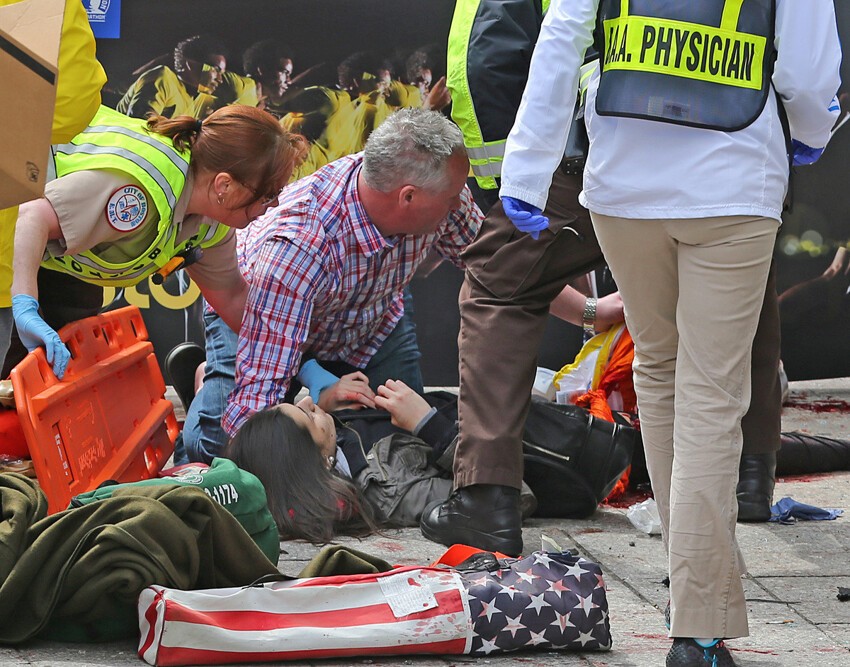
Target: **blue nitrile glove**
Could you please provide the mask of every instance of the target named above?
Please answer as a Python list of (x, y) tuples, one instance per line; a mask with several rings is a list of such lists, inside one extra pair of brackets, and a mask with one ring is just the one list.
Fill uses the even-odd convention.
[(536, 240), (539, 236), (539, 232), (549, 227), (549, 219), (545, 216), (541, 214), (541, 209), (533, 206), (523, 201), (510, 197), (506, 196), (501, 198), (505, 213), (511, 221), (520, 231), (528, 233)]
[(296, 377), (300, 383), (308, 389), (310, 396), (314, 403), (318, 404), (320, 395), (323, 390), (339, 381), (339, 378), (325, 369), (314, 359), (310, 359), (302, 365)]
[(826, 508), (822, 508), (799, 502), (789, 497), (784, 497), (771, 507), (771, 513), (770, 522), (789, 523), (794, 523), (796, 519), (807, 520), (833, 520), (844, 513), (842, 509)]
[(793, 166), (799, 166), (810, 165), (817, 161), (824, 151), (824, 148), (813, 148), (798, 141), (792, 138)]
[(19, 294), (12, 297), (13, 315), (19, 336), (26, 349), (31, 352), (42, 345), (45, 349), (47, 360), (52, 366), (55, 374), (59, 380), (63, 378), (70, 356), (70, 352), (61, 340), (57, 332), (50, 327), (42, 318), (38, 312), (39, 305), (36, 299), (30, 295)]

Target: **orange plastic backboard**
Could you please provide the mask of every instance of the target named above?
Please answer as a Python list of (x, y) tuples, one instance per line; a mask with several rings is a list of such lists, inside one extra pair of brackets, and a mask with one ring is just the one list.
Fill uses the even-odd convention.
[(138, 308), (131, 306), (71, 323), (58, 332), (72, 354), (64, 378), (57, 380), (41, 347), (35, 350), (11, 371), (16, 407), (40, 486), (47, 496), (49, 514), (66, 509), (74, 495), (95, 489), (106, 480), (129, 482), (155, 477), (171, 455), (179, 431), (171, 402), (165, 398), (165, 384)]

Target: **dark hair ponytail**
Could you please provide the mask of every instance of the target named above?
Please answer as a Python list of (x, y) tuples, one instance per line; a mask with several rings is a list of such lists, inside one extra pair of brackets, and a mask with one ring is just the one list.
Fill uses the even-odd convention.
[(234, 461), (239, 467), (256, 475), (264, 485), (270, 510), (283, 537), (307, 540), (315, 544), (329, 543), (335, 535), (364, 536), (379, 530), (372, 509), (353, 482), (326, 468), (324, 459), (310, 433), (274, 406), (254, 414), (244, 423), (225, 449), (224, 456)]

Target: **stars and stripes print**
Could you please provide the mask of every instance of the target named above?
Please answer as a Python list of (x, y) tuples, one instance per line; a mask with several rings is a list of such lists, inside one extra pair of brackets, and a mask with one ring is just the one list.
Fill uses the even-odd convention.
[(470, 654), (479, 656), (527, 648), (587, 650), (607, 650), (612, 646), (606, 593), (601, 568), (597, 564), (567, 553), (536, 553), (518, 560), (499, 561), (500, 569), (492, 572), (463, 573), (473, 630)]
[(139, 597), (140, 641), (138, 655), (150, 665), (193, 665), (315, 659), (397, 654), (469, 654), (478, 656), (521, 649), (605, 650), (611, 646), (606, 592), (600, 566), (571, 554), (537, 552), (523, 559), (491, 560), (494, 571), (403, 567), (385, 573), (320, 577), (245, 587), (184, 591), (157, 586), (146, 587)]
[[(377, 574), (329, 576), (271, 583), (262, 586), (184, 591), (155, 585), (144, 589), (139, 598), (140, 638), (138, 655), (150, 665), (165, 666), (318, 659), (391, 654), (463, 654), (470, 646), (470, 622), (461, 577), (455, 571), (408, 567)], [(391, 604), (392, 593), (383, 582), (394, 579), (403, 603), (401, 610)]]

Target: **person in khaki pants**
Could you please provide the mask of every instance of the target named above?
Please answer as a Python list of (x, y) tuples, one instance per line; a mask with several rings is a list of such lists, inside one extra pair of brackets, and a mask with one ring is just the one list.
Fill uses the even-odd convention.
[[(622, 303), (583, 298), (569, 287), (561, 294), (569, 280), (604, 263), (587, 209), (577, 201), (582, 185), (583, 162), (579, 142), (573, 144), (554, 173), (545, 212), (550, 222), (530, 234), (507, 216), (498, 196), (504, 144), (519, 108), (533, 50), (545, 12), (537, 0), (458, 0), (455, 6), (447, 52), (447, 84), (452, 94), (452, 117), (464, 133), (464, 140), (471, 159), (473, 195), (486, 216), (477, 237), (462, 255), (467, 269), (460, 295), (459, 376), (459, 439), (454, 464), (456, 489), (449, 501), (429, 507), (420, 524), (424, 537), (445, 544), (461, 543), (506, 553), (523, 551), (518, 489), (522, 479), (522, 429), (529, 406), (540, 341), (550, 312), (559, 316), (559, 301), (564, 297), (585, 305), (575, 324), (601, 332), (621, 317)], [(739, 521), (767, 521), (770, 517), (777, 451), (780, 446), (781, 387), (779, 378), (780, 334), (775, 272), (771, 270), (753, 345), (752, 381), (754, 399), (742, 423), (744, 438), (737, 491)], [(580, 118), (571, 131), (579, 138), (584, 122)], [(582, 80), (595, 65), (588, 56)]]
[(745, 569), (735, 541), (737, 468), (742, 446), (741, 420), (749, 405), (751, 349), (788, 182), (788, 138), (795, 161), (809, 161), (823, 150), (836, 117), (841, 55), (832, 0), (817, 0), (803, 5), (785, 0), (670, 2), (652, 0), (553, 0), (541, 29), (519, 113), (506, 144), (500, 195), (507, 215), (532, 232), (550, 224), (543, 214), (551, 175), (563, 154), (581, 63), (596, 25), (602, 26), (601, 67), (588, 86), (586, 117), (590, 145), (580, 202), (590, 210), (595, 232), (623, 297), (627, 324), (635, 342), (635, 386), (649, 473), (661, 516), (670, 578), (670, 647), (666, 667), (727, 666), (736, 664), (723, 640), (749, 634), (741, 574)]

